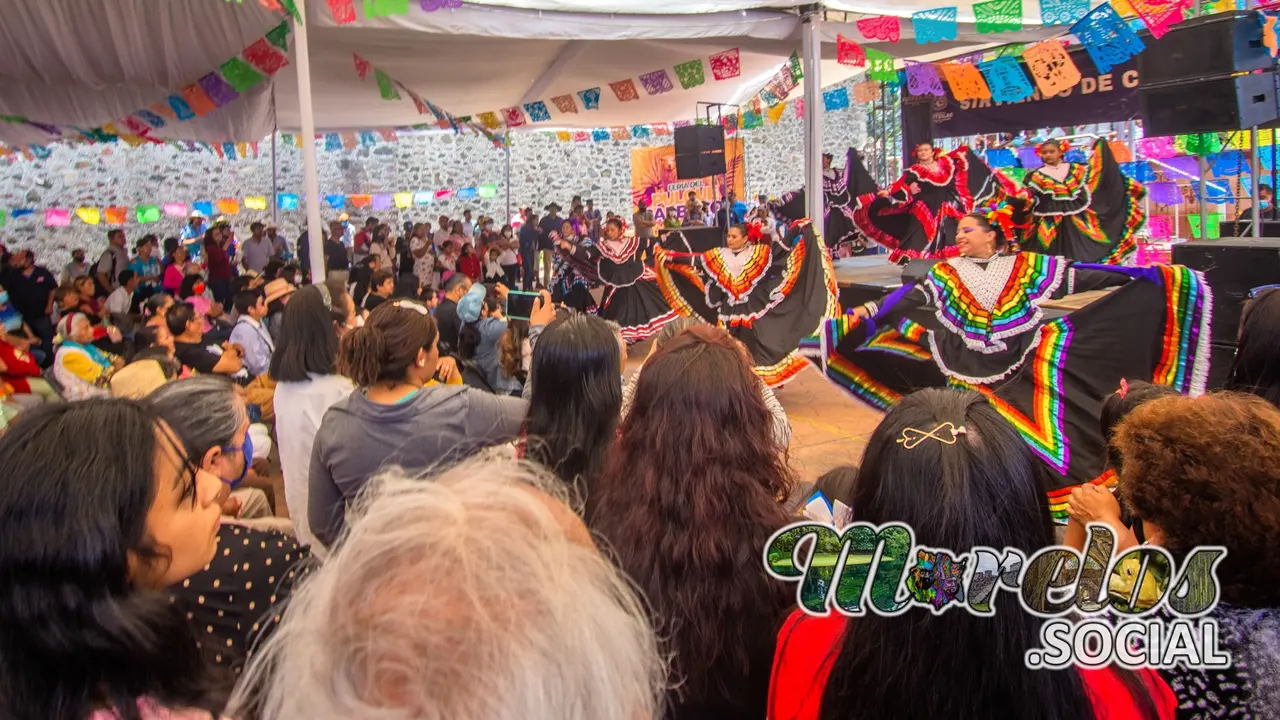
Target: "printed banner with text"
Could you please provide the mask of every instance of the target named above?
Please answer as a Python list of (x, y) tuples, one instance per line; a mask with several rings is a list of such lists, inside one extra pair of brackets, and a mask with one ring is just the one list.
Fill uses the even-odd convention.
[[(653, 211), (657, 221), (662, 224), (671, 212), (683, 220), (688, 192), (694, 190), (699, 199), (708, 204), (713, 212), (719, 209), (720, 192), (719, 187), (721, 176), (698, 179), (681, 180), (677, 178), (674, 145), (667, 145), (632, 149), (632, 179), (633, 205), (643, 198)], [(742, 137), (725, 140), (725, 151), (728, 187), (740, 201), (745, 194), (744, 162), (744, 145)]]

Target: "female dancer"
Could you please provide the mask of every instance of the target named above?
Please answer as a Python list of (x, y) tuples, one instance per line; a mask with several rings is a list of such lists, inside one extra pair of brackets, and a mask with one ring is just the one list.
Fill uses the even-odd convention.
[(1025, 175), (1024, 183), (1032, 201), (1034, 218), (1031, 230), (1022, 236), (1023, 250), (1059, 255), (1079, 261), (1118, 264), (1135, 249), (1134, 234), (1144, 221), (1146, 215), (1142, 203), (1145, 193), (1144, 186), (1122, 174), (1106, 140), (1098, 140), (1089, 163), (1064, 162), (1066, 143), (1052, 138), (1041, 144), (1037, 150), (1045, 165)]
[(636, 237), (623, 237), (624, 228), (621, 219), (614, 218), (604, 223), (602, 241), (594, 244), (588, 243), (576, 246), (564, 239), (559, 240), (560, 250), (571, 254), (577, 262), (595, 267), (593, 273), (606, 286), (598, 311), (599, 317), (616, 322), (621, 326), (622, 337), (630, 344), (650, 338), (667, 323), (679, 317), (679, 313), (671, 309), (658, 287), (653, 270), (645, 265), (642, 257), (648, 246)]
[(749, 242), (763, 237), (758, 225), (736, 224), (727, 231), (727, 246), (700, 253), (690, 253), (681, 232), (670, 233), (669, 241), (685, 242), (683, 252), (657, 248), (655, 260), (658, 284), (671, 307), (686, 316), (699, 315), (711, 322), (717, 322), (745, 345), (753, 358), (756, 373), (772, 388), (787, 382), (806, 365), (796, 350), (802, 339), (811, 335), (824, 319), (838, 314), (836, 285), (827, 253), (809, 219), (794, 222), (783, 242)]
[[(834, 247), (847, 242), (854, 243), (859, 242), (859, 232), (853, 221), (853, 200), (860, 195), (875, 192), (877, 186), (859, 159), (855, 150), (849, 147), (844, 168), (832, 168), (833, 156), (826, 152), (823, 156), (824, 226), (824, 238), (828, 246)], [(769, 203), (769, 207), (777, 218), (788, 223), (807, 217), (806, 194), (805, 188), (783, 194), (778, 200)]]
[[(572, 221), (565, 218), (558, 233), (553, 233), (553, 238), (561, 247), (561, 252), (556, 254), (553, 268), (554, 272), (551, 287), (554, 302), (565, 305), (579, 312), (585, 312), (595, 309), (596, 304), (590, 290), (593, 274), (588, 264), (575, 262), (573, 254), (578, 247), (589, 247), (593, 244), (589, 237), (579, 236)], [(565, 245), (572, 249), (565, 250)]]
[[(1063, 258), (1033, 253), (1001, 253), (1017, 229), (1009, 207), (966, 215), (958, 224), (957, 247), (961, 256), (936, 264), (922, 280), (905, 285), (877, 303), (869, 303), (825, 324), (823, 368), (829, 378), (864, 402), (884, 410), (915, 389), (949, 385), (979, 390), (1019, 429), (1024, 439), (1055, 475), (1048, 492), (1091, 481), (1103, 471), (1105, 444), (1099, 428), (1100, 402), (1126, 378), (1147, 378), (1191, 395), (1203, 392), (1207, 377), (1211, 293), (1201, 274), (1177, 265), (1141, 269), (1099, 265), (1073, 265)], [(1058, 318), (1041, 305), (1065, 294), (1112, 286), (1124, 286), (1102, 299)]]
[(1018, 188), (1003, 175), (994, 172), (965, 145), (944, 154), (929, 143), (919, 143), (915, 149), (916, 162), (888, 189), (860, 195), (854, 199), (852, 221), (863, 235), (891, 250), (891, 262), (914, 258), (955, 257), (956, 231), (959, 220), (976, 207), (1018, 194)]

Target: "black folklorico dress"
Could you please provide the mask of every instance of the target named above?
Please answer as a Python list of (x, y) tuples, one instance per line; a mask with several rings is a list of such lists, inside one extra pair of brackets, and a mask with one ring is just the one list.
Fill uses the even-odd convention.
[(581, 244), (573, 255), (576, 260), (594, 268), (594, 274), (605, 287), (597, 313), (602, 318), (616, 322), (621, 326), (623, 338), (630, 344), (648, 339), (657, 333), (664, 325), (681, 316), (667, 302), (658, 286), (654, 270), (644, 264), (645, 244), (635, 237), (625, 237), (617, 241), (601, 240), (593, 244)]

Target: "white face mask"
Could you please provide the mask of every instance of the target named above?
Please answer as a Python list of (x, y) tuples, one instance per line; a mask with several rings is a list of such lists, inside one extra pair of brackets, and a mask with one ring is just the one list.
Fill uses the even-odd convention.
[(303, 278), (302, 274), (296, 274), (293, 279), (293, 285), (297, 286), (301, 285)]

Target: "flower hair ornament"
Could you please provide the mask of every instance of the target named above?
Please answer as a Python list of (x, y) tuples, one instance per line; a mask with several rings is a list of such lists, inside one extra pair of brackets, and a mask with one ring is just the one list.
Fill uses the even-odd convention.
[(750, 242), (760, 242), (764, 237), (762, 229), (762, 223), (756, 221), (747, 225), (747, 237)]
[(983, 217), (992, 225), (1000, 227), (1004, 234), (1006, 239), (1012, 239), (1016, 237), (1020, 229), (1027, 227), (1026, 222), (1020, 223), (1015, 219), (1014, 208), (1008, 204), (1001, 204), (988, 207), (982, 210)]
[(1116, 393), (1122, 398), (1126, 398), (1129, 391), (1129, 385), (1126, 378), (1122, 378), (1120, 382), (1120, 386)]
[(1035, 150), (1037, 157), (1043, 157), (1042, 148), (1047, 143), (1052, 142), (1058, 145), (1063, 156), (1071, 149), (1071, 144), (1069, 140), (1052, 139), (1052, 138), (1036, 145)]
[(957, 426), (950, 422), (945, 422), (926, 432), (920, 429), (908, 427), (902, 431), (902, 436), (896, 442), (902, 445), (907, 450), (912, 450), (928, 439), (933, 439), (945, 445), (955, 445), (961, 435), (965, 435), (968, 431), (963, 425)]

